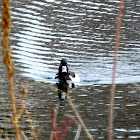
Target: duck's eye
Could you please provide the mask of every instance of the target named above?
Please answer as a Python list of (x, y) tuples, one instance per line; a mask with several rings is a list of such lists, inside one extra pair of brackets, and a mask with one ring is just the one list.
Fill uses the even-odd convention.
[(62, 66), (62, 72), (67, 72), (67, 67), (66, 66)]

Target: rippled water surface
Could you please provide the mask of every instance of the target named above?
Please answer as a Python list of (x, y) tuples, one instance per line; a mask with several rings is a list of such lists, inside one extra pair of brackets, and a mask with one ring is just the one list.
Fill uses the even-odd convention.
[[(116, 23), (119, 7), (119, 0), (85, 0), (41, 0), (26, 0), (18, 1), (12, 1), (12, 24), (10, 42), (13, 49), (13, 54), (16, 70), (16, 76), (19, 81), (19, 85), (28, 85), (30, 89), (30, 94), (24, 97), (28, 99), (28, 106), (37, 129), (39, 135), (42, 140), (49, 137), (51, 129), (50, 108), (51, 104), (56, 104), (60, 101), (57, 100), (57, 95), (53, 78), (58, 71), (59, 61), (63, 58), (67, 58), (70, 70), (75, 72), (81, 77), (81, 82), (77, 83), (77, 87), (71, 91), (71, 97), (89, 130), (95, 139), (107, 139), (108, 114), (109, 96), (112, 73), (114, 52), (116, 35)], [(118, 59), (116, 85), (114, 129), (114, 139), (140, 139), (140, 106), (139, 102), (140, 98), (139, 94), (140, 90), (140, 16), (140, 0), (130, 0), (125, 2), (124, 13), (121, 31), (121, 39)], [(1, 115), (4, 116), (3, 105), (7, 102), (7, 108), (10, 108), (10, 103), (7, 86), (2, 86), (7, 84), (5, 73), (5, 69), (2, 64), (0, 74), (1, 72), (1, 96), (4, 100), (1, 106)], [(65, 107), (60, 110), (60, 121), (63, 114), (72, 112), (67, 102), (66, 102)], [(74, 126), (67, 138), (69, 140), (73, 140), (77, 126)], [(23, 126), (24, 127), (26, 134), (30, 136), (30, 131), (27, 125)], [(80, 139), (81, 140), (85, 140), (87, 138), (83, 130)], [(12, 125), (7, 124), (7, 128), (11, 133)], [(10, 114), (6, 116), (10, 122)], [(5, 125), (5, 123), (1, 120), (0, 124)], [(1, 132), (6, 131), (3, 126)], [(5, 97), (2, 93), (7, 93)]]
[[(17, 1), (13, 2), (12, 15), (13, 23), (11, 39), (13, 50), (14, 48), (13, 54), (18, 69), (20, 69), (22, 75), (30, 77), (36, 80), (47, 82), (51, 80), (57, 71), (57, 67), (59, 64), (59, 60), (64, 57), (68, 59), (70, 68), (81, 76), (81, 83), (86, 81), (91, 82), (97, 82), (106, 84), (111, 83), (111, 77), (115, 43), (116, 23), (119, 5), (119, 1), (98, 2), (98, 0), (94, 1), (73, 1), (71, 0), (61, 1), (24, 1)], [(140, 19), (138, 10), (140, 5), (139, 1), (126, 1), (122, 29), (122, 39), (120, 45), (120, 50), (117, 74), (117, 83), (124, 83), (139, 82), (140, 76), (139, 77), (140, 57), (140, 50), (139, 43), (140, 45), (139, 34), (140, 36), (139, 23)]]

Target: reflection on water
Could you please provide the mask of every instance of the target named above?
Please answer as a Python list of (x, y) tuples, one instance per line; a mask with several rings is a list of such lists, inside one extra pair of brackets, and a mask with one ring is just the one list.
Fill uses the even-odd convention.
[[(80, 75), (81, 81), (76, 88), (71, 91), (71, 97), (82, 117), (92, 135), (97, 139), (107, 139), (107, 129), (109, 97), (115, 43), (116, 23), (119, 5), (119, 0), (112, 1), (110, 0), (102, 2), (97, 0), (93, 1), (71, 0), (49, 0), (41, 1), (37, 0), (31, 1), (25, 0), (19, 1), (15, 0), (12, 5), (12, 22), (11, 36), (10, 38), (13, 49), (13, 55), (17, 72), (17, 76), (20, 80), (28, 85), (26, 77), (36, 81), (30, 88), (30, 94), (24, 97), (28, 99), (28, 107), (30, 111), (39, 135), (40, 135), (40, 140), (50, 136), (51, 127), (50, 114), (50, 107), (52, 103), (56, 104), (60, 103), (57, 99), (57, 92), (49, 87), (54, 87), (55, 80), (52, 79), (57, 72), (60, 58), (67, 58), (68, 60), (70, 69)], [(140, 112), (139, 99), (140, 101), (139, 91), (140, 73), (139, 66), (140, 68), (140, 43), (139, 39), (140, 35), (139, 14), (140, 3), (135, 0), (130, 0), (125, 2), (125, 6), (122, 27), (117, 74), (117, 85), (115, 109), (114, 132), (115, 139), (140, 139)], [(0, 67), (1, 89), (2, 89), (1, 96), (3, 103), (1, 103), (0, 113), (3, 120), (0, 120), (1, 127), (0, 132), (7, 127), (10, 134), (13, 134), (12, 129), (12, 125), (5, 123), (4, 106), (9, 113), (10, 111), (10, 100), (8, 95), (7, 82), (3, 80), (5, 77), (3, 66)], [(66, 101), (65, 107), (60, 109), (59, 116), (61, 123), (61, 118), (65, 112), (71, 114), (72, 110)], [(69, 134), (67, 139), (71, 140), (75, 134), (77, 126), (73, 126)], [(29, 128), (26, 123), (23, 127), (25, 133), (31, 137)], [(82, 132), (79, 140), (83, 140), (87, 139), (86, 135)], [(47, 84), (43, 86), (39, 83), (35, 83), (38, 81), (46, 83), (51, 83), (51, 85)], [(11, 114), (5, 117), (10, 122)], [(7, 103), (5, 107), (5, 102)]]

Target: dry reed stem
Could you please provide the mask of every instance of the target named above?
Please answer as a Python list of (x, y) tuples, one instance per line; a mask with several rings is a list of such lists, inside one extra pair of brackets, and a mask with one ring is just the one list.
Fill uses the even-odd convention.
[(65, 125), (65, 127), (64, 131), (61, 132), (63, 132), (61, 137), (60, 140), (63, 140), (66, 135), (67, 135), (68, 131), (71, 127), (71, 126), (75, 120), (75, 117), (77, 116), (73, 116), (69, 122)]
[(22, 130), (21, 132), (22, 137), (23, 135), (24, 140), (28, 140), (28, 139), (24, 132)]
[(64, 115), (63, 122), (60, 128), (58, 135), (59, 138), (60, 136), (60, 135), (64, 133), (66, 126), (67, 128), (68, 121), (68, 117), (67, 119), (66, 115)]
[(73, 115), (71, 119), (70, 120), (64, 115), (63, 123), (62, 124), (60, 128), (61, 129), (58, 129), (56, 121), (57, 121), (58, 107), (55, 113), (55, 111), (54, 107), (52, 104), (51, 110), (52, 118), (51, 116), (52, 120), (52, 132), (51, 130), (50, 140), (64, 140), (64, 139), (68, 132), (71, 127), (71, 126), (75, 120), (76, 116), (77, 115)]
[[(51, 113), (52, 113), (52, 126), (54, 125), (53, 123), (56, 123), (57, 120), (57, 115), (58, 115), (59, 106), (56, 107), (56, 109), (54, 110), (53, 104), (52, 106), (51, 109), (53, 109), (53, 110), (51, 110)], [(58, 139), (58, 134), (56, 135), (56, 132), (53, 130), (51, 131), (50, 140), (53, 140), (55, 136), (55, 139), (57, 140)], [(56, 126), (56, 127), (58, 127)], [(58, 129), (56, 128), (56, 129)], [(53, 117), (54, 117), (54, 118)], [(55, 124), (56, 125), (56, 124)], [(53, 128), (53, 127), (52, 127)]]
[(20, 133), (18, 121), (17, 115), (16, 104), (15, 93), (15, 89), (13, 80), (14, 72), (14, 67), (12, 59), (12, 50), (9, 44), (8, 39), (10, 34), (11, 24), (11, 12), (10, 14), (11, 8), (11, 1), (9, 0), (3, 0), (2, 3), (2, 28), (1, 32), (3, 33), (2, 36), (2, 44), (3, 60), (4, 64), (7, 66), (8, 74), (9, 81), (10, 87), (11, 103), (12, 101), (11, 105), (13, 113), (13, 122), (15, 126), (16, 139), (19, 140), (20, 140)]
[(24, 110), (26, 114), (27, 118), (29, 122), (29, 124), (32, 130), (33, 135), (35, 140), (39, 140), (38, 139), (34, 126), (32, 122), (32, 120), (30, 116), (30, 113), (28, 112), (28, 108), (27, 110), (25, 99), (24, 101), (23, 99), (18, 89), (17, 88), (17, 92), (21, 103), (22, 103), (22, 107)]
[(94, 139), (89, 132), (86, 127), (86, 126), (83, 121), (77, 110), (72, 102), (72, 101), (68, 93), (66, 93), (67, 98), (70, 105), (75, 113), (78, 120), (81, 125), (86, 133), (90, 140), (94, 140)]
[(124, 1), (125, 0), (121, 0), (120, 3), (120, 7), (118, 15), (117, 23), (116, 36), (116, 44), (115, 49), (114, 62), (113, 67), (112, 80), (112, 84), (110, 94), (110, 99), (109, 114), (109, 129), (108, 140), (112, 140), (113, 138), (113, 120), (114, 108), (115, 98), (114, 100), (115, 95), (115, 91), (116, 87), (115, 83), (116, 73), (117, 64), (118, 56), (119, 47), (120, 39), (121, 26), (123, 13)]
[(50, 140), (53, 140), (53, 131), (51, 131)]
[(56, 123), (57, 114), (58, 113), (54, 111), (54, 107), (53, 104), (51, 108), (52, 120), (52, 129), (51, 133), (50, 140), (58, 140), (57, 134), (58, 130)]
[(79, 124), (78, 123), (78, 127), (75, 138), (74, 139), (74, 140), (78, 140), (80, 136), (81, 129), (81, 125)]

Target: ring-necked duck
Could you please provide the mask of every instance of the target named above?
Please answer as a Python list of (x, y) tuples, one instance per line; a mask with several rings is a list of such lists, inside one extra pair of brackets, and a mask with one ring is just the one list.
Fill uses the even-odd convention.
[(69, 70), (67, 64), (67, 60), (66, 59), (62, 59), (60, 63), (59, 69), (57, 75), (56, 73), (55, 79), (56, 79), (59, 78), (57, 79), (67, 82), (65, 81), (69, 80), (73, 82), (80, 82), (80, 79), (78, 75), (73, 72), (69, 72)]
[(58, 90), (58, 95), (61, 100), (66, 100), (61, 97), (65, 97), (61, 95), (64, 95), (62, 91), (67, 92), (69, 86), (73, 87), (71, 88), (75, 87), (74, 82), (80, 82), (80, 79), (78, 75), (73, 72), (69, 72), (69, 67), (68, 69), (67, 61), (66, 59), (62, 59), (60, 63), (59, 70), (58, 68), (58, 73), (56, 74), (55, 79), (58, 79), (58, 84), (57, 82)]

